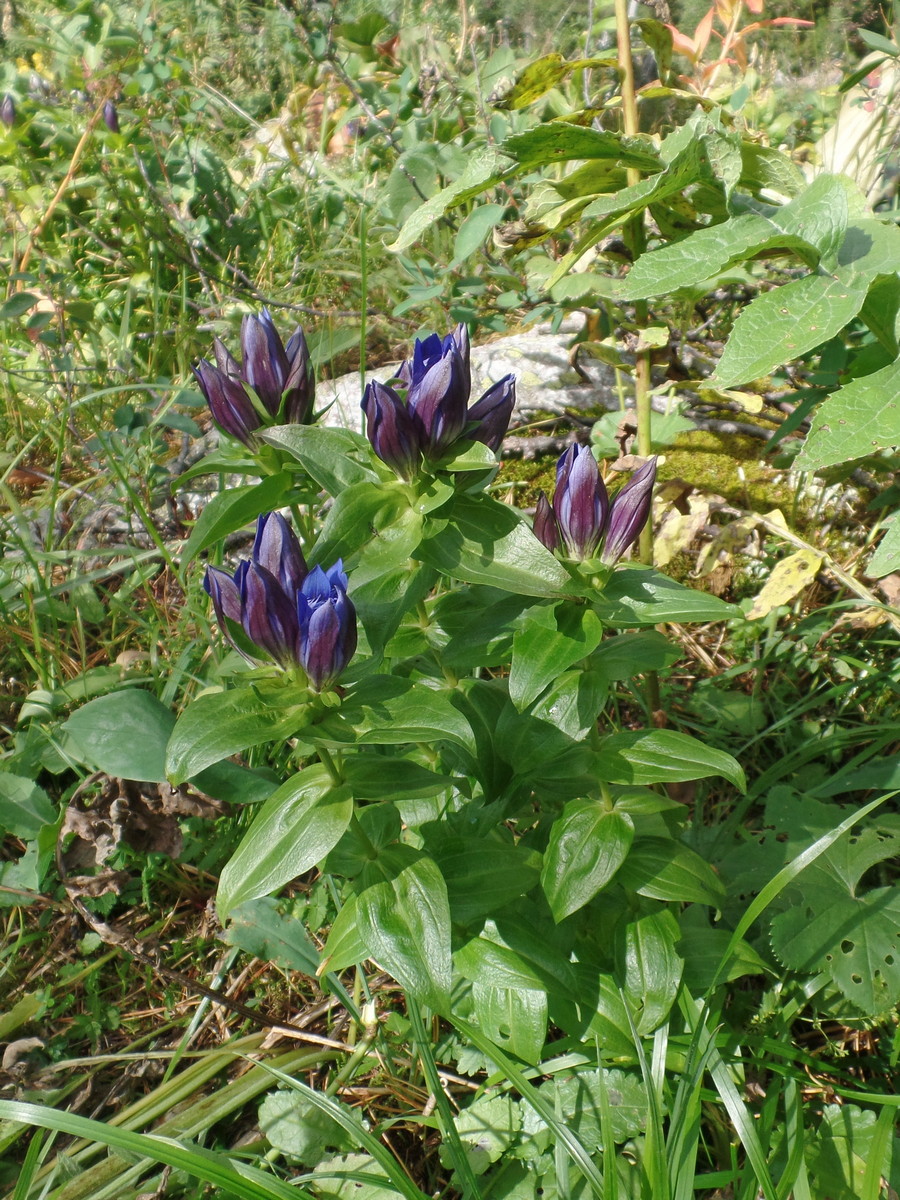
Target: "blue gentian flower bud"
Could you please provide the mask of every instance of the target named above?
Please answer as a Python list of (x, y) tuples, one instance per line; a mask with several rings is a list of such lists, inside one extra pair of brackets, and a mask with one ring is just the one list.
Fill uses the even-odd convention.
[(244, 653), (234, 640), (228, 626), (228, 620), (239, 624), (251, 642), (285, 669), (303, 668), (314, 689), (320, 691), (331, 686), (351, 659), (357, 644), (356, 613), (347, 593), (347, 579), (340, 560), (326, 572), (318, 566), (309, 572), (294, 532), (279, 513), (260, 516), (251, 559), (240, 563), (234, 575), (215, 567), (208, 567), (203, 585), (211, 598), (219, 624), (231, 644)]
[(301, 636), (300, 662), (315, 690), (322, 691), (335, 681), (352, 657), (357, 645), (357, 633), (355, 611), (347, 595), (347, 578), (342, 569), (342, 561), (338, 561), (327, 573), (319, 567), (314, 568), (306, 578), (297, 597), (297, 607)]
[(506, 434), (515, 404), (515, 375), (509, 374), (495, 384), (468, 410), (467, 420), (476, 423), (468, 428), (466, 435), (470, 439), (481, 442), (497, 453)]
[(10, 128), (14, 126), (16, 119), (16, 108), (14, 100), (11, 94), (7, 93), (0, 102), (0, 120), (6, 127)]
[(439, 459), (458, 441), (466, 439), (481, 441), (496, 452), (507, 429), (515, 401), (514, 379), (511, 375), (496, 384), (469, 410), (468, 405), (471, 388), (470, 349), (467, 329), (461, 324), (443, 339), (434, 334), (416, 341), (412, 358), (401, 364), (391, 385), (368, 384), (361, 406), (367, 417), (367, 435), (377, 455), (404, 478), (409, 479), (420, 469), (422, 459), (429, 462)]
[(120, 129), (117, 111), (115, 104), (110, 100), (106, 100), (102, 109), (102, 118), (109, 131), (115, 134), (120, 133)]
[(421, 460), (421, 446), (420, 425), (394, 389), (377, 381), (373, 381), (366, 386), (361, 406), (367, 421), (367, 436), (376, 454), (402, 478), (409, 480), (417, 473)]
[(615, 496), (611, 506), (601, 559), (607, 565), (614, 565), (631, 545), (637, 541), (650, 512), (656, 474), (657, 458), (653, 457), (640, 467)]
[(609, 509), (609, 500), (596, 460), (589, 448), (573, 444), (561, 456), (557, 465), (557, 482), (554, 496), (553, 507), (564, 547), (572, 558), (581, 559), (594, 557), (602, 539)]
[[(261, 427), (262, 421), (243, 385), (238, 377), (221, 369), (205, 359), (201, 359), (196, 367), (191, 367), (209, 407), (214, 420), (221, 429), (251, 448), (255, 446), (254, 432)], [(217, 358), (220, 358), (217, 346)]]

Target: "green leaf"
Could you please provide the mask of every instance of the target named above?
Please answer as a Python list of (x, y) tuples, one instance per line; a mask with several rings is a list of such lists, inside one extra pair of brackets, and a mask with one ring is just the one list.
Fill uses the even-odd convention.
[(275, 709), (270, 699), (261, 697), (255, 689), (247, 687), (223, 692), (208, 693), (191, 702), (176, 723), (168, 743), (164, 776), (176, 785), (197, 774), (205, 768), (247, 748), (269, 741), (278, 741), (294, 735), (307, 724), (312, 712), (311, 706), (293, 703), (282, 710)]
[(847, 178), (823, 173), (816, 176), (806, 189), (788, 205), (773, 215), (773, 220), (787, 232), (798, 236), (815, 247), (826, 266), (836, 262), (837, 251), (845, 237), (850, 213), (850, 182)]
[(601, 1123), (601, 1093), (605, 1092), (610, 1106), (613, 1136), (616, 1143), (626, 1142), (644, 1129), (649, 1105), (645, 1086), (640, 1079), (629, 1073), (616, 1069), (602, 1070), (582, 1070), (571, 1076), (542, 1085), (542, 1089), (555, 1093), (557, 1109), (583, 1145), (589, 1150), (597, 1151), (602, 1148)]
[(608, 682), (626, 680), (644, 672), (661, 670), (675, 662), (681, 657), (682, 651), (663, 634), (654, 630), (635, 633), (621, 633), (608, 638), (595, 650), (590, 663), (591, 669)]
[(427, 538), (419, 548), (418, 558), (450, 577), (530, 596), (559, 596), (571, 579), (554, 557), (537, 539), (513, 509), (489, 498), (458, 496), (454, 502), (451, 521), (434, 536)]
[(553, 606), (536, 606), (525, 614), (513, 639), (513, 650), (509, 681), (510, 698), (520, 711), (525, 708), (560, 674), (592, 653), (600, 643), (603, 635), (603, 624), (592, 610), (569, 601), (563, 601)]
[(855, 219), (848, 227), (837, 254), (837, 263), (842, 266), (851, 266), (858, 271), (890, 275), (900, 271), (900, 229), (894, 222), (886, 222), (873, 217)]
[(693, 780), (719, 775), (730, 781), (742, 792), (747, 789), (743, 769), (731, 755), (707, 745), (694, 737), (675, 731), (661, 729), (618, 733), (602, 738), (597, 764), (602, 778), (609, 783), (638, 785)]
[(257, 484), (227, 489), (214, 496), (202, 510), (181, 553), (181, 566), (185, 566), (204, 550), (234, 532), (246, 526), (260, 515), (277, 509), (287, 503), (292, 481), (288, 472), (281, 472), (266, 478)]
[(541, 876), (541, 883), (557, 923), (580, 909), (611, 881), (625, 860), (633, 839), (634, 827), (631, 818), (625, 814), (608, 810), (602, 802), (578, 799), (566, 804), (562, 815), (552, 825)]
[(458, 231), (454, 244), (453, 259), (447, 270), (455, 269), (479, 249), (490, 231), (502, 220), (506, 210), (506, 204), (485, 204), (475, 208), (463, 222)]
[(488, 919), (479, 935), (462, 944), (454, 954), (454, 963), (463, 976), (482, 985), (499, 988), (550, 991), (575, 989), (575, 977), (569, 960), (542, 925), (528, 919), (528, 910), (523, 906), (518, 910), (522, 916), (508, 913), (494, 919)]
[(487, 837), (444, 833), (438, 838), (427, 838), (426, 844), (441, 872), (446, 884), (453, 922), (464, 926), (497, 910), (536, 887), (540, 877), (540, 859), (536, 852), (510, 842), (501, 841), (497, 836)]
[(117, 778), (157, 783), (166, 781), (166, 748), (176, 720), (171, 711), (149, 692), (134, 688), (120, 691), (96, 698), (75, 711), (62, 727), (71, 742), (74, 755), (92, 768)]
[(301, 463), (310, 476), (333, 497), (351, 485), (363, 482), (378, 482), (380, 477), (373, 461), (373, 454), (366, 439), (360, 434), (348, 429), (327, 427), (318, 425), (287, 425), (269, 428), (261, 435), (264, 441), (288, 452)]
[(6, 300), (0, 306), (0, 321), (10, 320), (23, 315), (40, 302), (40, 296), (27, 292), (17, 292)]
[(489, 587), (472, 586), (458, 588), (439, 597), (431, 608), (432, 626), (429, 632), (429, 641), (439, 650), (443, 662), (453, 670), (463, 672), (508, 662), (512, 649), (513, 625), (523, 610), (531, 604), (530, 599)]
[(370, 955), (394, 977), (405, 990), (425, 1003), (436, 1012), (446, 1013), (450, 1006), (451, 965), (450, 952), (450, 915), (446, 886), (437, 865), (423, 853), (405, 845), (396, 845), (382, 851), (363, 873), (357, 900), (357, 923), (360, 935)]
[(353, 802), (349, 787), (335, 785), (323, 766), (314, 763), (288, 780), (271, 795), (256, 816), (249, 830), (221, 873), (216, 901), (219, 912), (223, 916), (238, 905), (274, 892), (321, 861), (337, 842), (349, 824), (353, 813)]
[(351, 894), (344, 902), (332, 926), (325, 944), (320, 971), (339, 972), (352, 965), (360, 963), (368, 957), (368, 951), (360, 933), (357, 923), (357, 896)]
[(350, 742), (359, 745), (395, 745), (410, 742), (429, 742), (437, 740), (448, 740), (467, 748), (473, 745), (471, 728), (463, 712), (457, 705), (460, 699), (455, 693), (441, 690), (394, 676), (374, 676), (361, 681), (344, 700), (340, 713), (326, 718), (316, 728), (316, 737), (338, 743)]
[(697, 230), (681, 240), (641, 255), (628, 274), (620, 292), (622, 298), (630, 301), (668, 294), (678, 289), (696, 286), (758, 252), (783, 248), (810, 249), (802, 237), (785, 233), (764, 217), (749, 212), (715, 225)]
[[(354, 1150), (360, 1142), (329, 1114), (322, 1110), (305, 1096), (289, 1090), (275, 1090), (265, 1096), (258, 1110), (258, 1121), (261, 1131), (275, 1148), (298, 1159), (307, 1166), (314, 1167), (330, 1152)], [(355, 1109), (347, 1109), (352, 1114), (361, 1122)]]
[[(405, 514), (411, 511), (410, 498), (401, 484), (394, 482), (388, 484), (365, 480), (351, 485), (340, 491), (329, 510), (317, 541), (309, 555), (310, 564), (330, 566), (340, 557), (351, 572), (356, 561), (363, 556), (369, 543), (383, 531), (395, 526), (406, 535), (408, 528), (402, 524)], [(385, 558), (385, 571), (403, 560), (388, 548)], [(368, 580), (382, 573), (369, 567), (366, 574)]]
[(795, 466), (801, 470), (815, 470), (842, 463), (900, 445), (900, 358), (886, 367), (850, 382), (836, 391), (818, 407), (802, 450), (795, 460)]
[(575, 159), (611, 159), (626, 167), (633, 167), (650, 172), (660, 170), (662, 163), (651, 139), (643, 135), (631, 137), (612, 132), (602, 131), (561, 121), (543, 123), (524, 133), (509, 137), (503, 144), (503, 150), (518, 160), (520, 170), (530, 170), (539, 166)]
[(400, 253), (417, 241), (450, 209), (480, 194), (501, 180), (509, 168), (508, 159), (492, 146), (487, 146), (469, 153), (464, 171), (459, 178), (438, 192), (413, 212), (403, 225), (396, 239), (388, 248), (395, 253)]
[(33, 840), (45, 825), (54, 824), (57, 818), (57, 812), (47, 793), (31, 779), (4, 771), (0, 771), (0, 831), (27, 840)]
[(668, 838), (644, 837), (635, 839), (630, 854), (620, 870), (618, 880), (625, 888), (652, 899), (703, 904), (719, 908), (725, 899), (725, 889), (712, 868), (697, 854), (685, 845)]
[(356, 799), (368, 801), (399, 800), (435, 796), (446, 790), (454, 783), (450, 777), (438, 774), (414, 762), (398, 757), (394, 753), (389, 756), (377, 753), (360, 753), (347, 758), (342, 767), (343, 777), (350, 787)]
[(641, 566), (620, 566), (613, 574), (598, 597), (592, 597), (594, 609), (606, 625), (629, 626), (653, 625), (669, 621), (683, 623), (696, 621), (705, 622), (730, 619), (741, 615), (740, 609), (704, 592), (685, 587), (657, 571)]
[(285, 916), (278, 911), (277, 902), (268, 896), (243, 902), (232, 910), (223, 936), (226, 943), (237, 947), (256, 958), (286, 970), (297, 971), (314, 978), (319, 967), (320, 959), (319, 953), (299, 920)]
[(857, 272), (853, 267), (841, 267), (833, 274), (811, 274), (759, 295), (740, 313), (734, 325), (719, 363), (710, 381), (711, 385), (722, 388), (732, 387), (766, 376), (774, 369), (801, 356), (838, 334), (860, 311), (873, 278), (872, 274)]
[(624, 993), (635, 1015), (635, 1024), (639, 1033), (645, 1035), (650, 1033), (666, 1020), (675, 1000), (681, 980), (684, 962), (675, 949), (680, 933), (672, 911), (665, 910), (636, 917), (625, 925), (619, 955), (620, 969), (624, 979)]
[(491, 987), (476, 981), (472, 988), (474, 1010), (479, 1026), (492, 1041), (508, 1052), (529, 1063), (538, 1064), (546, 1038), (548, 1005), (545, 993), (529, 989), (512, 989)]

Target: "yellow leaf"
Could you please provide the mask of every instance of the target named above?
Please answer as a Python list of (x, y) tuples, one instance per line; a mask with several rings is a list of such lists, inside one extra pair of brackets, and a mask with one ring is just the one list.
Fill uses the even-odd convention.
[(778, 562), (774, 568), (768, 580), (754, 600), (747, 614), (748, 619), (758, 619), (765, 616), (776, 607), (786, 604), (797, 596), (815, 577), (824, 559), (810, 550), (797, 552)]

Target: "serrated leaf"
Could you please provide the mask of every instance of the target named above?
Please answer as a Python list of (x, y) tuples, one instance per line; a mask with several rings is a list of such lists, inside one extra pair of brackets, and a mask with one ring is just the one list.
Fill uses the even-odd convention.
[(644, 299), (700, 284), (753, 254), (778, 248), (810, 249), (801, 237), (784, 233), (764, 217), (754, 214), (743, 214), (719, 224), (697, 230), (681, 240), (641, 255), (624, 281), (620, 294), (624, 300)]
[(838, 334), (860, 311), (873, 277), (844, 266), (833, 274), (811, 274), (759, 295), (742, 311), (734, 325), (719, 363), (710, 382), (715, 386), (725, 388), (739, 385), (767, 375), (776, 368), (797, 358)]
[(627, 136), (560, 121), (544, 123), (524, 133), (509, 137), (503, 144), (503, 150), (517, 159), (521, 170), (527, 170), (550, 163), (578, 159), (612, 159), (626, 167), (633, 167), (646, 171), (658, 171), (662, 164), (651, 138), (641, 136)]
[(402, 227), (396, 239), (387, 249), (399, 254), (413, 244), (443, 216), (446, 211), (480, 194), (499, 181), (509, 169), (508, 158), (490, 145), (469, 153), (465, 168), (459, 178), (439, 191), (411, 214)]
[(795, 460), (796, 469), (815, 470), (845, 462), (900, 444), (900, 358), (888, 366), (853, 381), (839, 389), (818, 407), (802, 450)]
[(791, 601), (815, 579), (824, 559), (811, 550), (796, 552), (777, 562), (763, 587), (754, 599), (746, 615), (748, 620), (759, 619), (767, 615), (774, 609)]
[(783, 963), (791, 969), (808, 973), (827, 972), (843, 994), (859, 1011), (868, 1016), (878, 1016), (900, 1001), (900, 887), (884, 887), (866, 893), (859, 897), (833, 890), (826, 905), (807, 902), (797, 903), (773, 920), (771, 931), (772, 948)]

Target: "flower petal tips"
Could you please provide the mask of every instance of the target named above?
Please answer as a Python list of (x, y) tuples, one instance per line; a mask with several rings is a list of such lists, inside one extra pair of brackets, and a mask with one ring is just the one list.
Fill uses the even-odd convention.
[(640, 467), (614, 497), (610, 510), (608, 525), (601, 557), (605, 564), (614, 565), (631, 545), (637, 541), (650, 513), (658, 459), (653, 457)]

